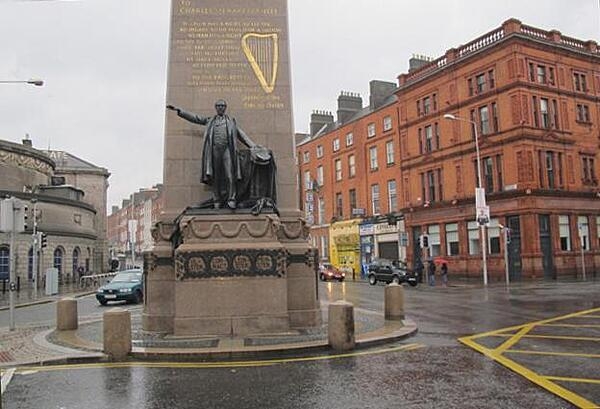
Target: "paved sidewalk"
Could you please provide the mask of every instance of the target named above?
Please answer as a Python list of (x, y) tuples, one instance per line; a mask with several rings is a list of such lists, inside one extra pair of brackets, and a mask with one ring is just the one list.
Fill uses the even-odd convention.
[[(17, 308), (31, 305), (49, 303), (65, 297), (77, 297), (95, 292), (95, 287), (80, 288), (77, 284), (73, 283), (59, 285), (58, 294), (50, 296), (46, 295), (44, 289), (39, 289), (36, 293), (33, 288), (28, 284), (19, 291), (14, 293), (15, 307)], [(0, 311), (9, 309), (9, 292), (2, 293), (0, 290)]]
[(41, 365), (64, 362), (75, 359), (98, 358), (103, 356), (97, 353), (93, 354), (59, 346), (49, 343), (46, 339), (47, 335), (55, 330), (47, 326), (45, 327), (17, 328), (13, 331), (9, 331), (8, 328), (0, 328), (0, 368), (28, 365)]

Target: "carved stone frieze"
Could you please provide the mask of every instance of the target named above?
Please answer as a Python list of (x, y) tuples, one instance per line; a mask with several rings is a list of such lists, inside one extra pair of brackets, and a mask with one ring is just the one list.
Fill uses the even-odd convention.
[(228, 250), (194, 251), (177, 253), (175, 259), (176, 279), (179, 281), (218, 278), (247, 277), (273, 277), (282, 278), (286, 276), (287, 256), (284, 249), (232, 249)]
[(264, 217), (251, 219), (241, 220), (235, 218), (218, 220), (196, 217), (182, 220), (179, 226), (185, 242), (191, 240), (229, 240), (233, 239), (240, 240), (269, 239), (276, 239), (280, 225), (279, 218), (269, 215)]
[(166, 242), (170, 241), (172, 236), (175, 231), (175, 223), (158, 222), (151, 228), (151, 234), (155, 243)]
[(48, 163), (40, 159), (33, 157), (8, 151), (0, 150), (0, 161), (9, 165), (25, 167), (48, 175), (52, 175), (53, 171), (52, 166)]
[(146, 252), (144, 255), (144, 271), (148, 273), (153, 273), (157, 267), (167, 266), (168, 267), (172, 267), (174, 262), (172, 257), (160, 257), (154, 253), (150, 252)]
[(287, 253), (287, 262), (288, 266), (291, 264), (304, 264), (311, 268), (318, 268), (318, 259), (319, 261), (318, 250), (315, 248), (309, 248), (305, 253), (299, 254), (293, 254)]
[(278, 238), (285, 241), (296, 240), (308, 240), (310, 232), (310, 229), (306, 222), (304, 218), (300, 218), (292, 221), (283, 221), (280, 225), (278, 233)]

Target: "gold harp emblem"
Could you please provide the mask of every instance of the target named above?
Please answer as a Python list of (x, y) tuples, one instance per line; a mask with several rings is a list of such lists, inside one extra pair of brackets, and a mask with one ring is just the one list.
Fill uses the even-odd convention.
[(255, 75), (262, 87), (265, 93), (269, 94), (273, 92), (275, 87), (278, 71), (279, 56), (278, 37), (277, 33), (268, 34), (248, 33), (242, 37), (242, 48), (253, 70)]

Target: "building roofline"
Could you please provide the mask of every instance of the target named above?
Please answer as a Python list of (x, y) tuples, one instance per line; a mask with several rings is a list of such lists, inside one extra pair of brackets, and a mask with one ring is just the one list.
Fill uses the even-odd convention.
[(44, 162), (50, 166), (54, 170), (56, 167), (56, 162), (51, 158), (43, 151), (38, 150), (38, 149), (21, 144), (8, 141), (0, 139), (0, 150), (3, 150), (21, 155), (27, 155)]
[(387, 101), (383, 104), (374, 109), (368, 106), (365, 107), (359, 111), (352, 117), (347, 121), (341, 124), (337, 121), (332, 123), (332, 128), (319, 133), (302, 141), (295, 146), (299, 147), (321, 138), (325, 137), (338, 130), (356, 122), (371, 114), (387, 108), (391, 106), (397, 102), (397, 97), (395, 94), (399, 88), (396, 88), (390, 95)]
[(397, 92), (405, 90), (447, 69), (472, 58), (502, 43), (515, 38), (557, 48), (567, 52), (573, 52), (600, 59), (600, 49), (595, 41), (584, 41), (570, 37), (564, 36), (557, 30), (548, 31), (523, 24), (518, 19), (509, 19), (499, 27), (461, 46), (447, 50), (446, 54), (411, 72), (398, 75), (398, 84)]
[(67, 163), (64, 164), (60, 161), (56, 161), (56, 171), (59, 173), (78, 173), (99, 174), (108, 177), (110, 176), (110, 172), (105, 168), (95, 165), (90, 162), (83, 159), (69, 152), (62, 150), (47, 150), (48, 154), (51, 158), (53, 154), (59, 155), (63, 155), (66, 157), (79, 162), (85, 166), (71, 166)]

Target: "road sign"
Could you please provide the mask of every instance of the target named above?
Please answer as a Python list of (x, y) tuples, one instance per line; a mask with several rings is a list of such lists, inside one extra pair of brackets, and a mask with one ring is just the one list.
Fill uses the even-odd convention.
[(476, 209), (476, 220), (480, 226), (484, 225), (489, 226), (490, 220), (490, 210), (489, 206), (485, 206)]
[(352, 211), (352, 216), (358, 217), (366, 215), (366, 209), (362, 208), (353, 208)]

